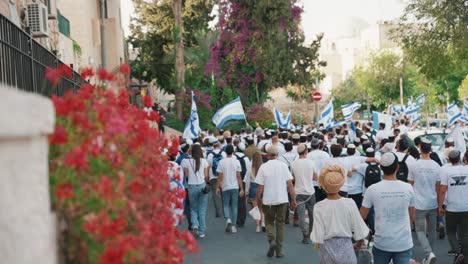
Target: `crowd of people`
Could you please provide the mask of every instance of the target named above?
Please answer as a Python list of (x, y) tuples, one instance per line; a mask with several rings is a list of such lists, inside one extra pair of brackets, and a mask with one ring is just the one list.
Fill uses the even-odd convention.
[(278, 129), (246, 128), (239, 131), (208, 131), (201, 133), (199, 138), (183, 141), (177, 154), (173, 154), (171, 158), (180, 168), (184, 180), (187, 196), (184, 202), (184, 211), (189, 228), (198, 239), (207, 236), (206, 215), (211, 198), (216, 218), (224, 217), (226, 233), (235, 233), (244, 226), (249, 212), (258, 212), (255, 222), (255, 232), (265, 232), (268, 241), (267, 256), (281, 258), (285, 255), (283, 248), (284, 226), (290, 222), (300, 230), (301, 240), (304, 244), (312, 243), (319, 251), (320, 263), (357, 263), (358, 252), (372, 244), (372, 250), (366, 251), (375, 263), (408, 264), (413, 257), (413, 246), (412, 231), (414, 231), (425, 253), (422, 263), (436, 263), (434, 243), (438, 236), (443, 239), (447, 235), (450, 246), (449, 255), (453, 255), (459, 263), (463, 263), (463, 255), (468, 257), (468, 166), (468, 154), (455, 149), (453, 139), (447, 137), (443, 150), (433, 151), (432, 142), (423, 136), (412, 139), (407, 135), (408, 130), (403, 119), (390, 130), (380, 123), (379, 130), (375, 131), (371, 122), (363, 124), (355, 122), (356, 133), (351, 133), (346, 125), (327, 130), (306, 126), (289, 129)]

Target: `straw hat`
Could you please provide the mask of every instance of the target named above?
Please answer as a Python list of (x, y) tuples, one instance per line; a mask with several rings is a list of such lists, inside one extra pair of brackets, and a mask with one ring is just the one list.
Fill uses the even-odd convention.
[(345, 171), (341, 166), (335, 165), (328, 165), (330, 166), (326, 166), (321, 170), (319, 180), (318, 178), (318, 183), (320, 187), (330, 194), (338, 193), (345, 182)]

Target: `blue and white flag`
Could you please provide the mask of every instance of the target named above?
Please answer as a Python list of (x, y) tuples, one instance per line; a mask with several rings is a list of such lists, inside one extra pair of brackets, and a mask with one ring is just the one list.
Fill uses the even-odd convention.
[(183, 138), (188, 139), (192, 139), (197, 138), (201, 130), (199, 124), (199, 120), (196, 103), (193, 91), (192, 90), (191, 95), (192, 99), (191, 112), (190, 116), (185, 126), (183, 134)]
[(418, 113), (416, 113), (412, 116), (411, 123), (414, 124), (420, 121), (422, 116), (421, 115), (421, 114), (417, 112)]
[(359, 102), (354, 102), (341, 106), (343, 114), (345, 120), (349, 120), (353, 118), (352, 117), (355, 111), (359, 109), (361, 107), (361, 103)]
[(420, 105), (420, 106), (424, 105), (426, 96), (425, 94), (422, 94), (415, 99), (415, 104)]
[(448, 114), (448, 119), (449, 125), (453, 125), (456, 121), (458, 121), (462, 119), (462, 113), (461, 113), (459, 108), (454, 101), (453, 103), (448, 106), (448, 111), (447, 116)]
[(290, 127), (291, 119), (291, 112), (289, 112), (287, 116), (285, 116), (279, 111), (275, 108), (273, 110), (274, 115), (278, 128), (288, 129)]
[(222, 128), (228, 121), (235, 120), (241, 120), (246, 119), (246, 117), (242, 104), (240, 100), (240, 97), (237, 97), (237, 98), (227, 104), (217, 111), (212, 118), (212, 122), (216, 125), (217, 128)]
[(401, 115), (403, 111), (404, 110), (400, 107), (396, 105), (392, 104), (391, 104), (390, 108), (392, 112), (396, 113), (397, 115)]
[(326, 129), (327, 126), (331, 126), (333, 125), (334, 115), (333, 99), (331, 99), (329, 103), (325, 106), (324, 110), (321, 112), (320, 116), (319, 123), (323, 124)]
[(420, 106), (415, 104), (411, 104), (411, 106), (410, 104), (406, 110), (405, 108), (405, 114), (408, 116), (412, 116), (416, 115), (419, 111), (420, 110)]
[(374, 128), (376, 131), (379, 130), (379, 125), (380, 123), (384, 123), (385, 125), (385, 131), (390, 132), (391, 132), (393, 123), (394, 121), (394, 117), (390, 115), (381, 113), (379, 112), (373, 111), (372, 114), (373, 120), (373, 124)]

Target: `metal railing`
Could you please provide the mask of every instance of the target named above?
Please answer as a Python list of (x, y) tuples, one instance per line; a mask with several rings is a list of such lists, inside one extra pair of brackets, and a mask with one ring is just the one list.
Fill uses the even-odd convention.
[[(73, 71), (73, 79), (63, 78), (56, 87), (49, 81), (45, 77), (47, 67), (55, 69), (60, 65), (64, 63), (59, 60), (56, 55), (45, 48), (40, 44), (34, 40), (29, 32), (23, 30), (10, 21), (8, 18), (0, 14), (0, 82), (29, 92), (38, 93), (48, 96), (55, 94), (61, 96), (68, 90), (76, 91), (84, 81), (82, 79), (79, 73)], [(69, 66), (73, 69), (73, 64)]]

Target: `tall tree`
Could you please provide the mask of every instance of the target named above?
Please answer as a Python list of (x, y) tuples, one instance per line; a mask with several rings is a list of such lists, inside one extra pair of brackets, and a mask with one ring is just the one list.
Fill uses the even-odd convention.
[[(129, 40), (133, 48), (137, 50), (137, 58), (131, 62), (134, 75), (138, 79), (146, 81), (155, 81), (161, 89), (171, 94), (179, 94), (185, 87), (184, 82), (180, 82), (185, 78), (185, 70), (176, 71), (176, 57), (178, 65), (185, 65), (183, 53), (177, 52), (184, 48), (189, 48), (196, 45), (196, 40), (195, 35), (197, 31), (208, 29), (208, 23), (214, 19), (211, 14), (215, 0), (159, 0), (155, 1), (139, 0), (133, 0), (135, 8), (135, 15), (132, 19), (131, 28), (132, 33)], [(174, 12), (181, 14), (177, 27)], [(181, 114), (180, 106), (177, 113)]]
[(300, 25), (301, 15), (303, 11), (296, 0), (282, 0), (274, 1), (264, 0), (254, 1), (232, 0), (219, 0), (219, 17), (216, 28), (219, 32), (219, 37), (212, 47), (211, 57), (205, 68), (205, 75), (214, 76), (217, 84), (222, 87), (234, 87), (247, 105), (262, 102), (266, 99), (270, 90), (276, 87), (285, 86), (289, 84), (310, 84), (310, 72), (314, 70), (318, 64), (318, 49), (320, 45), (320, 37), (309, 45), (304, 44), (304, 35)]
[(420, 71), (428, 77), (436, 87), (439, 94), (448, 94), (451, 100), (458, 99), (457, 89), (465, 77), (468, 73), (468, 15), (466, 1), (457, 0), (451, 1), (427, 0), (410, 0), (407, 5), (402, 16), (400, 17), (397, 29), (393, 31), (394, 36), (402, 45), (404, 51), (405, 57), (418, 67)]

